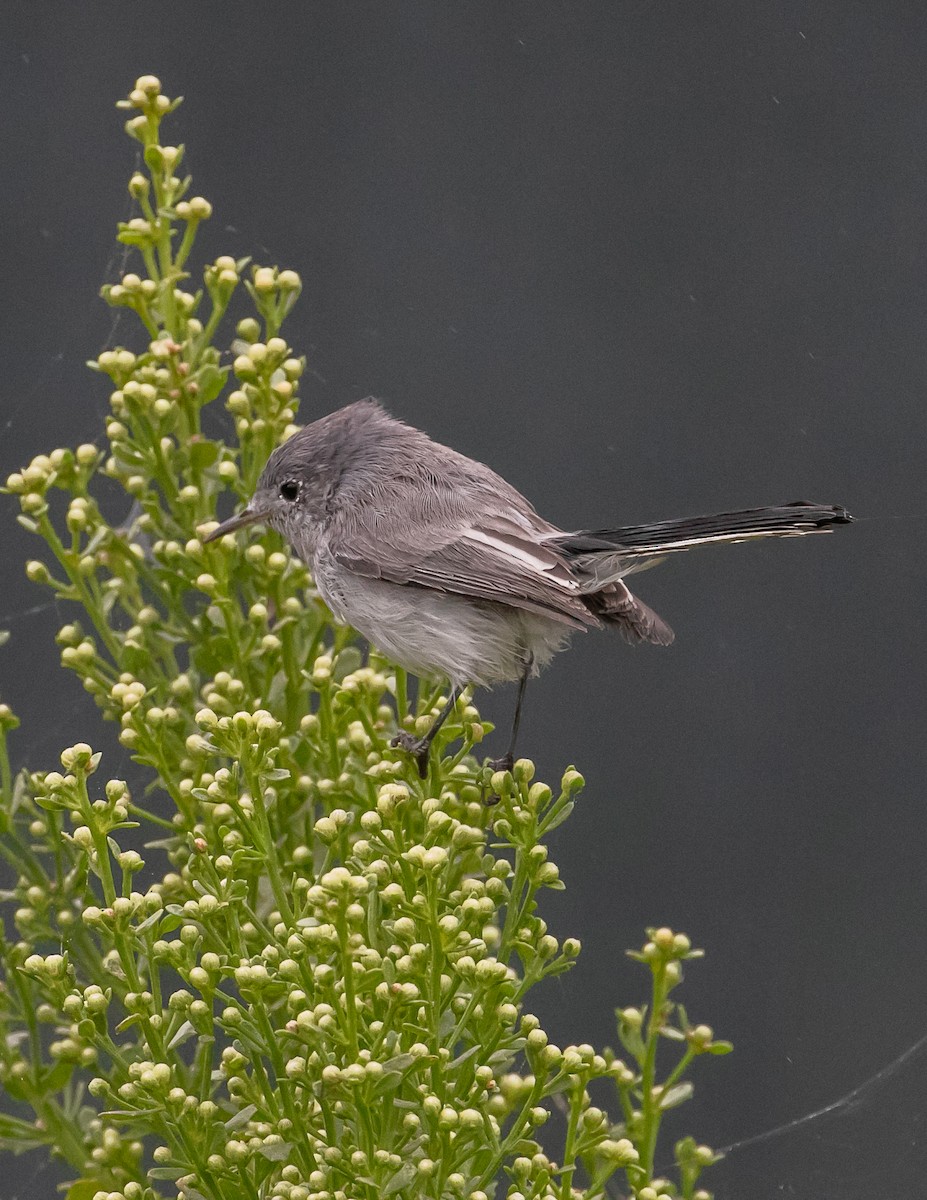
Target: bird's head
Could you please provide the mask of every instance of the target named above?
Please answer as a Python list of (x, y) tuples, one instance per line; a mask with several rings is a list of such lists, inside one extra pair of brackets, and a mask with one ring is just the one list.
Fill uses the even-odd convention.
[(330, 514), (334, 497), (343, 475), (379, 443), (386, 429), (401, 428), (375, 401), (365, 400), (348, 406), (303, 428), (273, 451), (259, 479), (253, 495), (241, 512), (222, 523), (203, 540), (209, 542), (252, 524), (263, 523), (271, 526), (299, 550)]

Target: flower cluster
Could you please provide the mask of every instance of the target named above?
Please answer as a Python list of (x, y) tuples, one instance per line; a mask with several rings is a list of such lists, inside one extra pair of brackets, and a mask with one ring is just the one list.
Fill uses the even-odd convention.
[[(440, 687), (423, 680), (411, 705), (407, 677), (332, 621), (303, 566), (271, 532), (205, 543), (218, 509), (247, 497), (270, 451), (293, 432), (304, 364), (280, 331), (302, 285), (296, 272), (221, 257), (202, 270), (202, 287), (189, 284), (197, 228), (213, 211), (180, 171), (184, 148), (161, 144), (161, 123), (176, 107), (153, 76), (141, 76), (124, 104), (145, 165), (128, 183), (139, 213), (118, 228), (137, 261), (102, 297), (138, 318), (138, 345), (105, 350), (90, 364), (111, 386), (105, 449), (90, 444), (40, 455), (5, 482), (21, 507), (19, 519), (46, 547), (26, 573), (78, 613), (58, 634), (62, 665), (78, 676), (141, 769), (140, 782), (99, 781), (100, 756), (82, 742), (63, 751), (58, 770), (12, 772), (6, 743), (17, 719), (0, 704), (0, 850), (13, 872), (7, 937), (0, 938), (0, 1084), (10, 1098), (33, 1108), (36, 1122), (0, 1114), (2, 1145), (53, 1148), (79, 1177), (71, 1200), (260, 1200), (343, 1200), (383, 1196), (487, 1199), (504, 1186), (510, 1199), (599, 1197), (616, 1171), (639, 1200), (705, 1199), (697, 1179), (715, 1155), (689, 1138), (676, 1144), (677, 1180), (654, 1177), (660, 1119), (692, 1091), (684, 1076), (695, 1057), (729, 1050), (670, 999), (694, 950), (684, 935), (656, 928), (637, 956), (652, 974), (650, 1003), (618, 1010), (623, 1059), (585, 1044), (555, 1047), (526, 1006), (529, 990), (574, 963), (580, 943), (553, 935), (540, 912), (544, 890), (563, 887), (547, 839), (570, 814), (584, 781), (571, 767), (552, 790), (525, 758), (503, 773), (481, 766), (476, 751), (489, 728), (465, 693), (438, 736), (426, 780), (391, 743), (400, 723), (425, 728), (444, 702)], [(201, 412), (224, 396), (235, 435), (228, 443), (205, 436)], [(240, 284), (255, 312), (237, 322), (227, 356), (216, 344)], [(675, 1066), (658, 1076), (658, 1046), (677, 1044)], [(565, 1115), (565, 1132), (544, 1129), (556, 1107)]]

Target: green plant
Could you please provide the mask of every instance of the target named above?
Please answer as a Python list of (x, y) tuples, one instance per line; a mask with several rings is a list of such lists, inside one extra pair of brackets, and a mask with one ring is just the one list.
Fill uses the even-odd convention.
[[(82, 614), (58, 633), (63, 666), (75, 672), (147, 775), (142, 794), (118, 780), (97, 783), (100, 756), (82, 742), (61, 753), (61, 770), (12, 773), (6, 739), (17, 723), (8, 705), (0, 706), (0, 850), (12, 870), (0, 992), (0, 1080), (9, 1102), (0, 1129), (6, 1150), (51, 1149), (72, 1168), (71, 1200), (286, 1198), (463, 1197), (598, 1197), (617, 1172), (638, 1199), (707, 1197), (697, 1180), (714, 1155), (688, 1138), (676, 1144), (677, 1182), (654, 1178), (660, 1120), (692, 1091), (684, 1076), (694, 1057), (729, 1050), (671, 1000), (684, 961), (697, 955), (684, 935), (657, 928), (637, 955), (653, 978), (649, 1003), (617, 1014), (626, 1061), (584, 1045), (556, 1048), (523, 1005), (530, 988), (569, 968), (581, 949), (575, 939), (556, 940), (537, 910), (542, 890), (562, 887), (546, 839), (568, 816), (584, 780), (570, 767), (556, 790), (536, 781), (528, 759), (490, 777), (473, 756), (488, 727), (466, 697), (442, 732), (425, 781), (389, 742), (410, 700), (405, 676), (331, 621), (304, 568), (273, 533), (203, 545), (220, 498), (248, 496), (269, 451), (292, 431), (303, 364), (280, 333), (301, 286), (296, 273), (219, 257), (193, 286), (188, 269), (198, 227), (212, 209), (179, 173), (185, 151), (160, 143), (161, 121), (176, 107), (146, 75), (123, 103), (147, 168), (128, 183), (140, 214), (119, 227), (119, 240), (136, 251), (142, 267), (102, 290), (107, 303), (134, 311), (144, 333), (136, 349), (107, 349), (90, 365), (112, 381), (106, 452), (91, 444), (40, 456), (6, 482), (19, 499), (21, 524), (44, 540), (49, 558), (28, 563), (28, 575)], [(230, 370), (236, 379), (225, 400), (238, 439), (232, 445), (203, 436), (201, 411), (225, 392)], [(230, 368), (215, 344), (234, 293), (243, 282), (256, 312), (238, 322)], [(411, 723), (430, 723), (441, 689), (424, 685)], [(657, 1077), (657, 1046), (675, 1038), (680, 1052), (668, 1075)], [(558, 1103), (565, 1127), (547, 1138), (540, 1132)], [(615, 1116), (593, 1102), (600, 1091), (615, 1098)], [(488, 786), (501, 803), (486, 807)]]

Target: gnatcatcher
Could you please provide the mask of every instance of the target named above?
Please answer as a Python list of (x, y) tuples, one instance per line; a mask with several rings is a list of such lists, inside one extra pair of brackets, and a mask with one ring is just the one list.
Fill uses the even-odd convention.
[(486, 466), (431, 440), (427, 435), (391, 417), (377, 402), (368, 399), (350, 405), (301, 429), (271, 454), (252, 498), (241, 513), (219, 525), (205, 540), (210, 541), (253, 523), (265, 522), (281, 533), (312, 572), (318, 590), (336, 618), (355, 627), (389, 658), (417, 675), (445, 675), (451, 683), (450, 697), (427, 734), (419, 738), (402, 731), (393, 742), (414, 756), (425, 778), (430, 744), (466, 686), (517, 680), (519, 685), (508, 753), (491, 765), (496, 769), (511, 768), (526, 682), (564, 646), (572, 630), (604, 626), (617, 628), (629, 642), (668, 645), (674, 636), (666, 622), (630, 592), (624, 580), (670, 553), (709, 543), (821, 533), (853, 520), (844, 508), (806, 502), (620, 528), (565, 532), (544, 520), (516, 489)]

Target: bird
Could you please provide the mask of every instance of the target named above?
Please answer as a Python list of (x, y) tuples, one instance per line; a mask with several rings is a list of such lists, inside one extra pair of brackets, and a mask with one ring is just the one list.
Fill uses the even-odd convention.
[(414, 757), (420, 776), (426, 779), (431, 744), (466, 687), (518, 682), (514, 716), (507, 752), (488, 763), (495, 771), (512, 768), (527, 682), (565, 646), (573, 632), (599, 628), (616, 629), (628, 642), (668, 646), (675, 636), (667, 623), (629, 589), (626, 579), (670, 554), (709, 544), (825, 533), (854, 520), (844, 507), (806, 501), (646, 524), (565, 531), (544, 519), (516, 488), (487, 466), (431, 439), (427, 434), (391, 416), (377, 400), (370, 398), (350, 404), (302, 427), (272, 452), (244, 509), (208, 533), (207, 543), (258, 522), (277, 530), (310, 570), (319, 593), (336, 619), (355, 628), (389, 659), (419, 677), (445, 676), (451, 693), (427, 732), (417, 737), (402, 729), (391, 742)]

